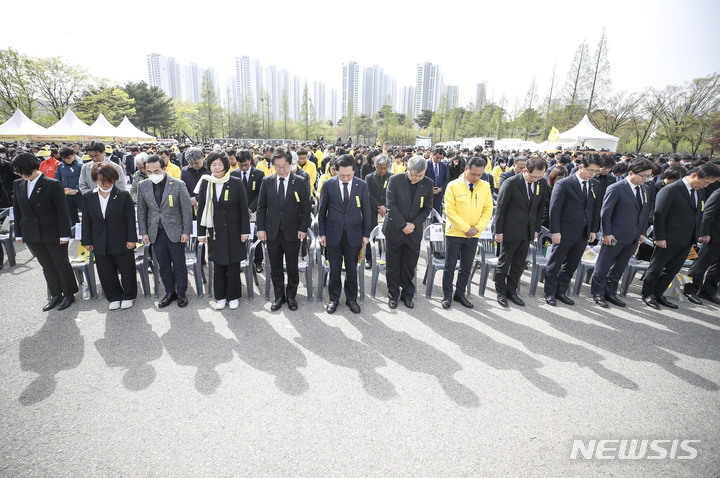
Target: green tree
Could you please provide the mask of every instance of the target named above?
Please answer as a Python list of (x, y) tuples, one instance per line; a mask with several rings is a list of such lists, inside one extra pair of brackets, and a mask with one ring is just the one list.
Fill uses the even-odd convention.
[(111, 124), (117, 125), (121, 122), (124, 116), (132, 117), (135, 113), (134, 100), (122, 89), (115, 86), (106, 86), (102, 85), (87, 89), (76, 99), (73, 105), (74, 111), (79, 118), (87, 123), (92, 124), (98, 117), (101, 112)]
[(197, 104), (183, 101), (178, 99), (173, 100), (172, 107), (174, 112), (172, 125), (169, 128), (173, 137), (184, 139), (187, 135), (193, 142), (197, 142), (197, 135), (201, 122)]
[(299, 117), (299, 130), (302, 138), (307, 142), (313, 135), (314, 127), (317, 121), (314, 107), (312, 102), (309, 98), (308, 86), (305, 84)]
[(66, 63), (58, 57), (35, 59), (35, 79), (39, 94), (39, 103), (58, 120), (64, 116), (73, 99), (91, 85), (98, 81), (91, 77), (85, 68), (76, 67)]
[(441, 96), (437, 109), (433, 114), (429, 125), (435, 132), (435, 142), (442, 142), (443, 138), (443, 131), (448, 118), (448, 103), (447, 96), (444, 92)]
[(415, 120), (415, 122), (420, 129), (426, 129), (430, 124), (432, 120), (433, 112), (430, 110), (422, 110)]
[(154, 135), (157, 135), (157, 131), (169, 131), (174, 122), (173, 101), (159, 88), (155, 86), (149, 87), (145, 80), (138, 83), (128, 83), (122, 88), (134, 101), (135, 111), (134, 115), (129, 116), (130, 121), (136, 126), (148, 134), (152, 130)]
[(220, 133), (222, 108), (219, 104), (219, 100), (209, 71), (205, 71), (202, 81), (201, 92), (201, 100), (198, 104), (198, 110), (202, 119), (199, 132), (201, 137), (205, 140), (210, 140)]
[(24, 112), (29, 118), (33, 120), (38, 94), (35, 78), (34, 63), (32, 59), (11, 48), (0, 50), (0, 97), (0, 114), (4, 120), (13, 115), (17, 108)]

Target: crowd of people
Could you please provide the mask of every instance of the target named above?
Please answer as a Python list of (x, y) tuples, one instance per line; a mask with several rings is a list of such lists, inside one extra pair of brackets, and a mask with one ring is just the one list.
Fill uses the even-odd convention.
[[(335, 313), (344, 294), (346, 307), (359, 314), (357, 263), (372, 267), (370, 232), (379, 227), (386, 252), (388, 306), (414, 308), (415, 276), (426, 224), (435, 223), (444, 229), (444, 241), (433, 253), (444, 259), (442, 308), (451, 308), (453, 301), (472, 309), (466, 292), (482, 235), (494, 241), (497, 257), (494, 279), (498, 304), (525, 306), (517, 291), (533, 243), (549, 249), (544, 282), (545, 303), (574, 305), (569, 285), (589, 245), (597, 245), (598, 253), (591, 279), (591, 294), (597, 307), (626, 306), (617, 294), (619, 282), (632, 256), (649, 261), (642, 285), (642, 300), (648, 307), (679, 307), (664, 294), (687, 260), (694, 257), (683, 292), (692, 303), (720, 303), (717, 295), (720, 282), (720, 160), (706, 157), (638, 155), (588, 151), (538, 153), (476, 149), (447, 150), (383, 145), (351, 147), (305, 143), (257, 147), (242, 145), (107, 145), (94, 140), (84, 145), (0, 146), (0, 208), (13, 207), (15, 240), (29, 248), (41, 265), (51, 298), (42, 310), (65, 309), (73, 304), (79, 288), (67, 255), (73, 224), (81, 223), (81, 244), (94, 254), (98, 276), (110, 310), (131, 308), (138, 294), (134, 251), (139, 242), (151, 248), (165, 292), (157, 307), (188, 305), (185, 248), (190, 240), (204, 244), (212, 264), (216, 309), (240, 307), (241, 263), (262, 274), (266, 251), (274, 294), (271, 310), (298, 309), (299, 260), (318, 247), (329, 266), (327, 313)], [(309, 230), (318, 242), (308, 245)], [(264, 247), (248, 247), (259, 239)]]

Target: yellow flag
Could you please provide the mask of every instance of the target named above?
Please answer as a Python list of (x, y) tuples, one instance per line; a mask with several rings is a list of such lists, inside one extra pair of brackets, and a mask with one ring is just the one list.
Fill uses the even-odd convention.
[(549, 134), (548, 139), (549, 141), (554, 142), (559, 138), (560, 134), (558, 130), (554, 127), (553, 126)]

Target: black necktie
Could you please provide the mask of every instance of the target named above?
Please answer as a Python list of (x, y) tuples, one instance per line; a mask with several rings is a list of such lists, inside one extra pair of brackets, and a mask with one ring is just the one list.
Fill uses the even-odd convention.
[(345, 209), (347, 208), (349, 201), (349, 194), (348, 183), (343, 183), (344, 190), (343, 205)]
[(533, 189), (533, 185), (532, 183), (528, 183), (528, 200), (531, 201), (532, 201)]
[(691, 202), (694, 210), (695, 209), (697, 208), (696, 191), (693, 189), (691, 189), (690, 195), (691, 197)]
[(285, 198), (284, 179), (286, 178), (279, 178), (280, 184), (279, 182), (278, 194), (280, 201), (281, 204), (284, 204)]
[(583, 181), (582, 187), (583, 197), (583, 201), (586, 202), (588, 198), (587, 185), (587, 181)]
[(439, 175), (439, 168), (437, 163), (434, 163), (434, 167), (435, 185), (437, 187), (439, 187), (440, 182)]
[(248, 174), (249, 173), (245, 172), (243, 174), (243, 181), (245, 186), (247, 186), (248, 178)]
[(469, 188), (471, 193), (473, 192), (474, 188), (475, 185), (472, 183), (470, 183)]
[(636, 186), (636, 198), (638, 205), (639, 209), (642, 209), (643, 204), (640, 192), (640, 187), (638, 186)]

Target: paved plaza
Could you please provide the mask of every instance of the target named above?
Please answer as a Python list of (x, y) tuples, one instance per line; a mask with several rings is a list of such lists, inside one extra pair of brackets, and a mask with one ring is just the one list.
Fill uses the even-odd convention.
[[(160, 476), (165, 477), (296, 476), (310, 477), (345, 476), (420, 477), (456, 476), (717, 477), (720, 473), (720, 310), (714, 305), (695, 306), (683, 300), (679, 310), (654, 311), (640, 303), (638, 278), (631, 287), (626, 308), (599, 309), (592, 301), (586, 284), (575, 306), (549, 307), (542, 299), (542, 287), (535, 298), (527, 298), (528, 271), (520, 292), (528, 306), (499, 307), (491, 282), (483, 299), (477, 296), (477, 274), (472, 290), (473, 311), (454, 303), (450, 310), (441, 309), (440, 273), (432, 300), (419, 295), (414, 309), (388, 307), (383, 275), (376, 299), (370, 298), (370, 272), (366, 271), (366, 297), (357, 316), (341, 302), (337, 314), (327, 315), (322, 302), (307, 302), (302, 277), (298, 312), (273, 312), (260, 294), (250, 303), (243, 297), (239, 311), (213, 311), (209, 297), (197, 298), (191, 282), (188, 308), (156, 308), (157, 299), (139, 297), (132, 310), (108, 312), (105, 299), (79, 301), (67, 311), (42, 313), (46, 291), (41, 269), (25, 247), (18, 247), (18, 266), (0, 271), (0, 376), (0, 477)], [(618, 459), (619, 440), (647, 440), (647, 451), (640, 460)], [(573, 450), (574, 439), (586, 447), (605, 439), (606, 451)]]

